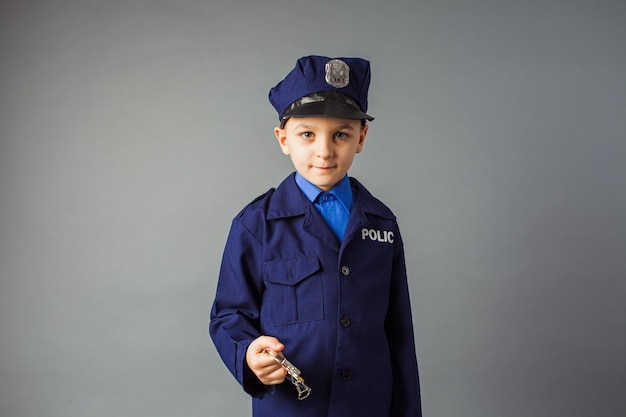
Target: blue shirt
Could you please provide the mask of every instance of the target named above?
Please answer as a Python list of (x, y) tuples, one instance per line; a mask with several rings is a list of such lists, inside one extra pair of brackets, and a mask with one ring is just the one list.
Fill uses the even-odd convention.
[(298, 173), (296, 173), (295, 180), (298, 186), (307, 198), (316, 208), (330, 227), (339, 240), (342, 241), (348, 222), (353, 202), (352, 190), (349, 179), (347, 175), (336, 185), (328, 192), (324, 192), (319, 188), (307, 180)]

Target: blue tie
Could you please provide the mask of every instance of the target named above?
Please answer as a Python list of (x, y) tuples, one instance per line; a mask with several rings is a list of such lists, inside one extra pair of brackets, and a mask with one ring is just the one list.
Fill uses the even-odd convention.
[(318, 197), (316, 206), (325, 220), (339, 240), (342, 241), (348, 222), (350, 214), (348, 210), (344, 206), (332, 193), (320, 193), (319, 197)]

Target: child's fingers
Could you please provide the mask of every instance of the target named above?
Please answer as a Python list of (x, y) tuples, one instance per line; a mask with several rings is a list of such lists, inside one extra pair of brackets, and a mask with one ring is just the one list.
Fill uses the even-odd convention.
[(283, 382), (287, 374), (287, 370), (285, 369), (270, 356), (265, 353), (256, 353), (248, 356), (248, 366), (262, 383), (266, 385), (270, 385), (279, 384)]
[(286, 379), (287, 372), (284, 368), (279, 365), (277, 369), (272, 369), (273, 367), (264, 368), (264, 372), (260, 372), (257, 376), (262, 383), (266, 385), (273, 385), (282, 383)]
[(274, 352), (279, 352), (283, 350), (284, 346), (278, 339), (270, 336), (261, 336), (251, 342), (246, 353), (246, 359), (248, 366), (263, 384), (270, 385), (279, 384), (283, 382), (286, 376), (287, 372), (281, 365), (277, 363), (273, 357), (265, 352), (269, 351)]
[(269, 350), (276, 352), (282, 351), (284, 348), (284, 346), (277, 338), (269, 336), (260, 336), (251, 343), (248, 350), (254, 353), (262, 353), (264, 349)]

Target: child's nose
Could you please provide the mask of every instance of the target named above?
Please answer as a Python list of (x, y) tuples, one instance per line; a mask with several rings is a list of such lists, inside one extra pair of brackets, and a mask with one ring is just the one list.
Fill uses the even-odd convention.
[(324, 136), (318, 138), (318, 143), (316, 149), (316, 153), (318, 157), (325, 158), (331, 157), (333, 152), (332, 149), (332, 138)]

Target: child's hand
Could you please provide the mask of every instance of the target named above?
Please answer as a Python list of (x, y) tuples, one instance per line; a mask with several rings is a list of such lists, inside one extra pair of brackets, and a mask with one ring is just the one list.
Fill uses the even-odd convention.
[(274, 337), (264, 336), (260, 336), (249, 345), (246, 354), (246, 361), (248, 366), (262, 383), (266, 385), (274, 385), (282, 383), (287, 375), (287, 370), (279, 364), (269, 355), (262, 351), (265, 349), (275, 352), (279, 352), (284, 349), (284, 345)]

